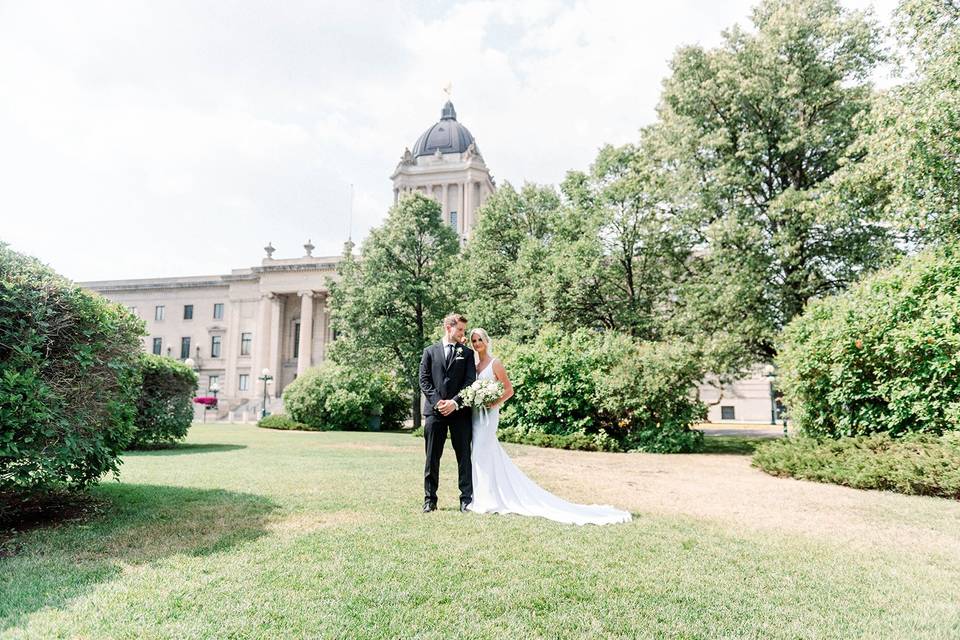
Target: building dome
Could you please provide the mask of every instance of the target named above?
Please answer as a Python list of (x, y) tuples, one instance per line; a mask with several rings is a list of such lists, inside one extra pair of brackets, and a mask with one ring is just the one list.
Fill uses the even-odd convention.
[(456, 120), (456, 113), (452, 102), (447, 101), (443, 108), (440, 121), (430, 127), (419, 137), (412, 150), (412, 157), (428, 156), (434, 154), (439, 150), (442, 154), (453, 153), (464, 153), (472, 142), (476, 150), (475, 139), (468, 129)]

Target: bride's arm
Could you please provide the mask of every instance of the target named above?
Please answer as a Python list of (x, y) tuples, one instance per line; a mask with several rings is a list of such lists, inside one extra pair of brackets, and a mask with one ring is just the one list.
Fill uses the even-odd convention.
[(513, 396), (513, 388), (505, 368), (499, 360), (495, 360), (491, 365), (496, 379), (502, 383), (504, 388), (504, 393), (490, 408), (497, 408), (502, 406), (507, 400)]

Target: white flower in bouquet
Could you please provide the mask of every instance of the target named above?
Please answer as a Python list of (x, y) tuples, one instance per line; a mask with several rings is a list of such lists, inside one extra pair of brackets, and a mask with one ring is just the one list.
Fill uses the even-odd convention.
[(504, 387), (499, 381), (490, 379), (479, 379), (461, 391), (460, 396), (464, 406), (475, 407), (487, 407), (497, 401), (504, 394)]

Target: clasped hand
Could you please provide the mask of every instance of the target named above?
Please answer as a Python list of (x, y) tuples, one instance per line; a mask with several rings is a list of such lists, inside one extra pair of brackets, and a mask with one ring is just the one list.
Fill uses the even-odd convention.
[(454, 412), (457, 408), (456, 402), (452, 400), (440, 400), (437, 404), (437, 410), (444, 416), (448, 416)]

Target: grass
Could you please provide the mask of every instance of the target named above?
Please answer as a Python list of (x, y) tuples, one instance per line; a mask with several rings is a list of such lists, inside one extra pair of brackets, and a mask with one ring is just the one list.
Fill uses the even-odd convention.
[(754, 453), (758, 446), (769, 439), (744, 436), (721, 436), (707, 435), (704, 439), (704, 445), (702, 453), (717, 454), (749, 455)]
[[(960, 636), (960, 558), (944, 550), (893, 542), (883, 547), (858, 545), (828, 530), (818, 535), (778, 534), (726, 520), (638, 511), (632, 523), (608, 527), (576, 527), (523, 517), (463, 515), (456, 510), (454, 457), (449, 445), (442, 464), (441, 511), (427, 515), (419, 513), (422, 482), (422, 441), (405, 434), (279, 432), (241, 425), (196, 425), (184, 448), (128, 454), (124, 460), (121, 483), (107, 481), (91, 493), (103, 505), (98, 517), (19, 533), (0, 559), (0, 637), (7, 638), (683, 638), (948, 638)], [(928, 498), (893, 496), (899, 506), (870, 517), (919, 523), (951, 511)], [(643, 454), (609, 454), (550, 451), (536, 454), (587, 460), (569, 490), (591, 487), (590, 465), (601, 459), (644, 461)], [(643, 492), (643, 475), (623, 479), (630, 491)], [(770, 483), (795, 482), (764, 477)], [(526, 448), (510, 446), (520, 456)]]

